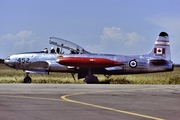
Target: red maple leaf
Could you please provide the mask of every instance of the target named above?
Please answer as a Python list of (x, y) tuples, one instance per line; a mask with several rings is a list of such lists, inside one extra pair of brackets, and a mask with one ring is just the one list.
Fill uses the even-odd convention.
[(135, 62), (133, 62), (130, 64), (134, 66), (135, 64)]
[(161, 49), (156, 50), (160, 53), (161, 51)]

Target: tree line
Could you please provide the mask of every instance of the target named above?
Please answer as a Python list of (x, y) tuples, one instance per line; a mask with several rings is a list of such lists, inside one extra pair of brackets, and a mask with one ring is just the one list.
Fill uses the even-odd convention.
[(4, 64), (4, 59), (1, 59), (0, 57), (0, 64)]

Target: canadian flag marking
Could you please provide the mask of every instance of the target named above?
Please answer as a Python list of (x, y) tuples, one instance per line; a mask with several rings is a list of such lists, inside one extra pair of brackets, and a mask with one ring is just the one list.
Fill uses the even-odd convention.
[(154, 48), (154, 53), (156, 54), (160, 54), (158, 55), (162, 54), (165, 54), (165, 48)]

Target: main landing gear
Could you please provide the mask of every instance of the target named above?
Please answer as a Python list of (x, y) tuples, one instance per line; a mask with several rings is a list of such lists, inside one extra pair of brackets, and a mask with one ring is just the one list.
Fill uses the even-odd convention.
[(89, 68), (88, 73), (85, 78), (84, 81), (85, 82), (88, 84), (93, 84), (98, 83), (98, 78), (92, 74), (91, 69), (90, 70)]
[(32, 80), (31, 79), (29, 76), (29, 73), (26, 73), (26, 75), (24, 79), (24, 83), (31, 83)]

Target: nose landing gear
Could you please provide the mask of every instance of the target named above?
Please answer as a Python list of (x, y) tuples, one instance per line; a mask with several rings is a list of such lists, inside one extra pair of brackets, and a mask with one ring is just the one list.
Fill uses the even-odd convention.
[(31, 79), (29, 76), (29, 72), (28, 74), (27, 72), (23, 82), (26, 83), (31, 83), (32, 80)]

